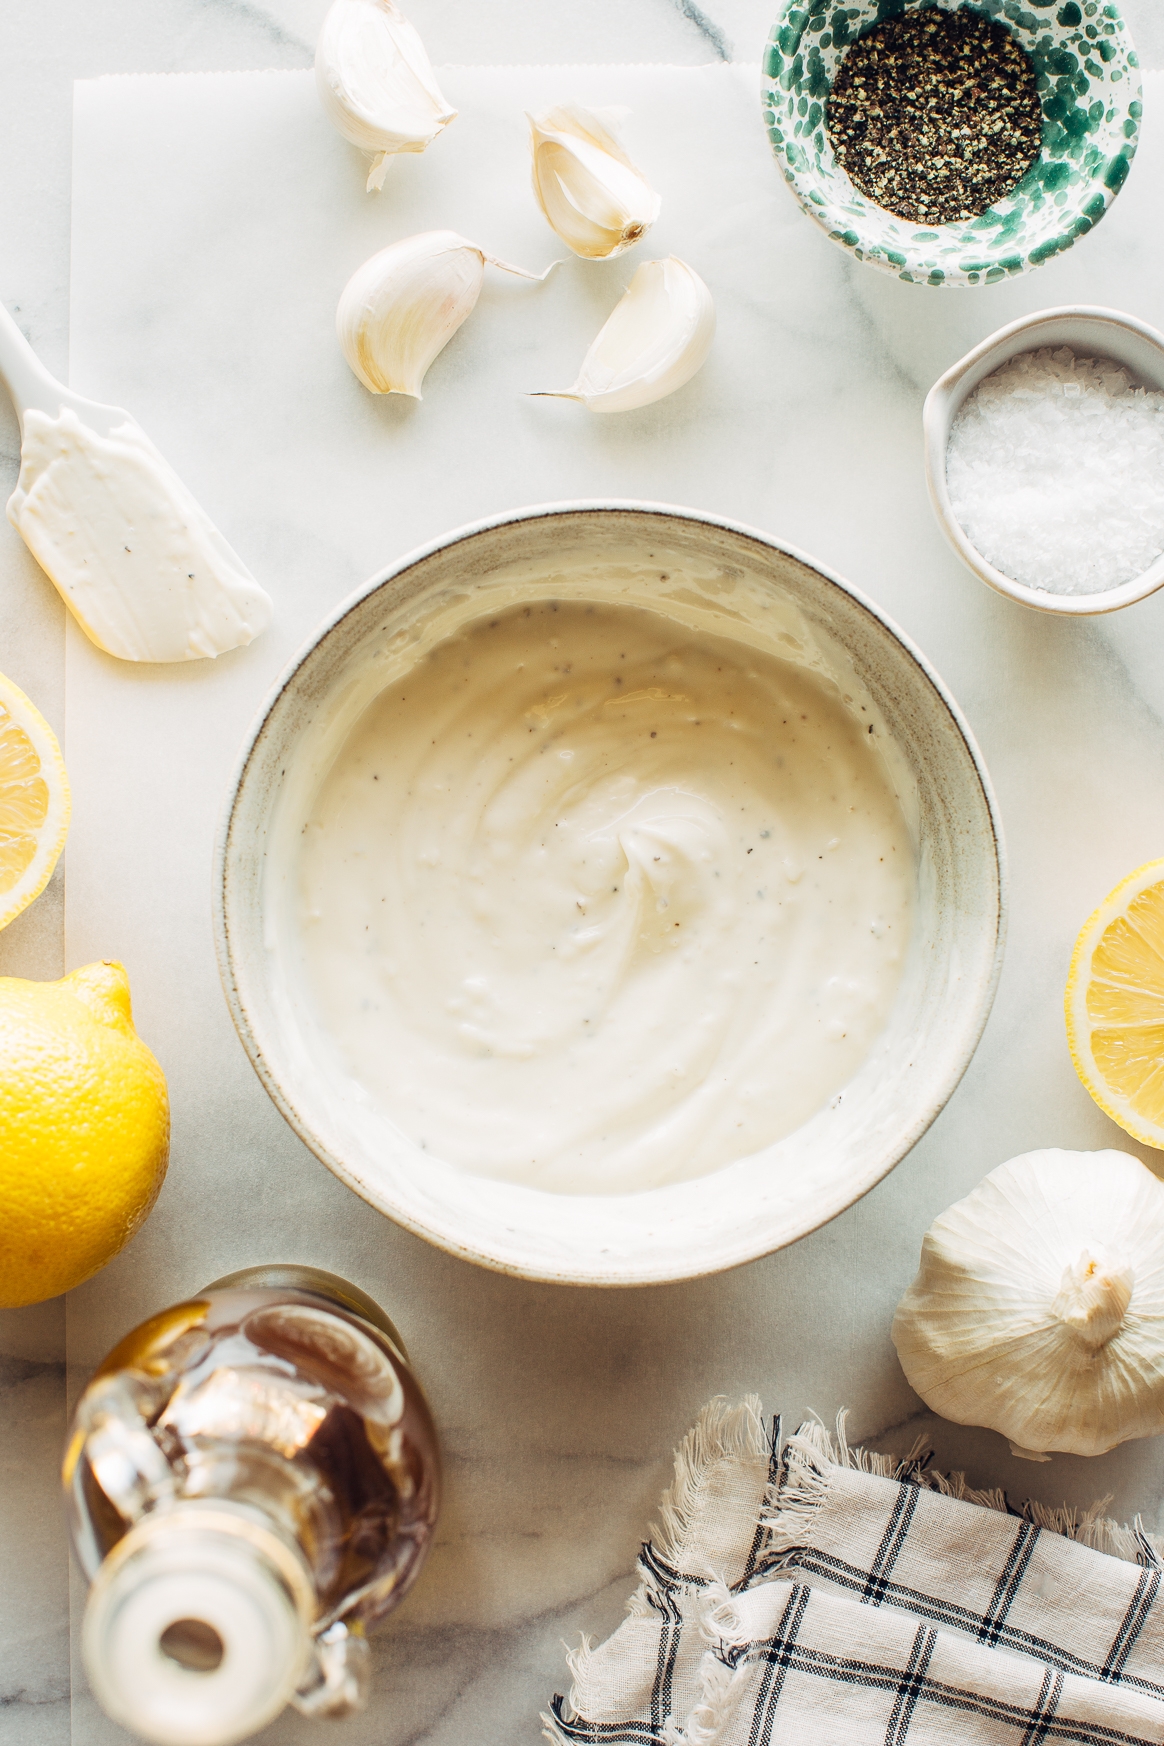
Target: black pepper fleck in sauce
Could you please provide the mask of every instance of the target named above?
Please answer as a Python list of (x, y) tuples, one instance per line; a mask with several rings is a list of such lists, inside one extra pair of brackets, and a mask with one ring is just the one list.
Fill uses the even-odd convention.
[(930, 8), (885, 20), (859, 38), (840, 65), (826, 107), (826, 125), (838, 162), (862, 194), (901, 218), (926, 226), (971, 220), (1013, 191), (1039, 154), (1043, 121), (1034, 65), (1007, 27), (966, 8), (953, 12)]

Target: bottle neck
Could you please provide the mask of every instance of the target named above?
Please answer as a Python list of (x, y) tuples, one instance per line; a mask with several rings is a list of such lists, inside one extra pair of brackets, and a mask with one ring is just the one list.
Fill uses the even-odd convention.
[(113, 1549), (90, 1588), (81, 1639), (86, 1670), (97, 1700), (117, 1722), (161, 1746), (230, 1746), (265, 1726), (283, 1709), (308, 1667), (312, 1651), (310, 1628), (316, 1602), (311, 1578), (300, 1555), (249, 1512), (226, 1503), (184, 1503), (141, 1519)]

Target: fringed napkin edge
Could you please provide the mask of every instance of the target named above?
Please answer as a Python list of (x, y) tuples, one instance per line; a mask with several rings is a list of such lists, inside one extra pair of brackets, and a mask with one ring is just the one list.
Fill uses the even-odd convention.
[(804, 1423), (782, 1446), (779, 1494), (762, 1512), (772, 1551), (783, 1552), (812, 1544), (812, 1522), (827, 1492), (828, 1476), (823, 1462), (900, 1482), (903, 1478), (942, 1495), (1016, 1517), (1093, 1549), (1132, 1563), (1144, 1563), (1145, 1552), (1164, 1565), (1164, 1540), (1145, 1529), (1139, 1514), (1127, 1525), (1103, 1514), (1111, 1500), (1110, 1492), (1086, 1509), (1068, 1505), (1050, 1506), (1029, 1498), (1016, 1508), (1003, 1488), (977, 1489), (970, 1486), (963, 1471), (942, 1472), (929, 1469), (932, 1453), (921, 1436), (906, 1455), (900, 1458), (848, 1443), (846, 1432), (847, 1412), (839, 1412), (834, 1435), (816, 1417)]
[[(1017, 1509), (1002, 1488), (978, 1489), (970, 1486), (963, 1471), (933, 1471), (924, 1435), (901, 1457), (848, 1443), (846, 1410), (839, 1412), (833, 1434), (816, 1415), (803, 1423), (791, 1437), (783, 1440), (779, 1415), (767, 1427), (760, 1398), (750, 1393), (735, 1405), (718, 1395), (706, 1404), (674, 1453), (674, 1478), (660, 1500), (658, 1519), (638, 1558), (639, 1585), (627, 1603), (626, 1620), (657, 1620), (672, 1610), (675, 1580), (700, 1586), (700, 1630), (708, 1648), (700, 1664), (701, 1693), (682, 1728), (665, 1722), (661, 1735), (672, 1746), (712, 1746), (734, 1701), (734, 1687), (746, 1670), (727, 1667), (713, 1649), (731, 1643), (736, 1635), (734, 1594), (722, 1571), (690, 1568), (689, 1549), (710, 1504), (716, 1470), (728, 1464), (751, 1469), (757, 1502), (753, 1540), (739, 1589), (756, 1578), (772, 1577), (812, 1543), (814, 1522), (828, 1492), (828, 1463), (895, 1481), (905, 1480), (945, 1496), (1015, 1517), (1129, 1563), (1164, 1562), (1164, 1540), (1146, 1531), (1138, 1514), (1129, 1526), (1105, 1515), (1110, 1493), (1085, 1510), (1071, 1505), (1050, 1506), (1029, 1498)], [(584, 1719), (598, 1648), (585, 1633), (575, 1649), (563, 1643), (572, 1683), (568, 1697), (555, 1696), (553, 1713), (542, 1713), (543, 1737), (554, 1746), (576, 1746), (580, 1736), (571, 1725)]]

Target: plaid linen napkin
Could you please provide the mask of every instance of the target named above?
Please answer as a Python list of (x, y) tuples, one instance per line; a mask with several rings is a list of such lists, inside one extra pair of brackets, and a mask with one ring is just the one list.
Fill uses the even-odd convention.
[(657, 1544), (643, 1546), (640, 1583), (622, 1627), (597, 1650), (586, 1642), (568, 1658), (575, 1681), (568, 1701), (556, 1696), (544, 1732), (558, 1746), (1002, 1746), (1038, 1746), (1051, 1741), (1110, 1746), (1164, 1743), (1164, 1561), (1154, 1537), (1088, 1513), (1029, 1505), (1016, 1515), (1001, 1493), (972, 1493), (961, 1478), (930, 1474), (916, 1449), (904, 1462), (847, 1447), (841, 1419), (835, 1441), (818, 1425), (805, 1426), (781, 1448), (778, 1423), (768, 1437), (754, 1396), (735, 1407), (712, 1401), (676, 1454), (676, 1479), (663, 1500)]

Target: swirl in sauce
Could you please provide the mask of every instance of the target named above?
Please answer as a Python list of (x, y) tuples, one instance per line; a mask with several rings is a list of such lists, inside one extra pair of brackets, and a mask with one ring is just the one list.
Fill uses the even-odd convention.
[(810, 1118), (858, 1070), (890, 1015), (908, 939), (916, 871), (909, 832), (872, 732), (831, 683), (803, 667), (632, 606), (544, 602), (475, 622), (441, 643), (365, 711), (322, 783), (304, 833), (299, 872), (301, 951), (323, 1022), (352, 1073), (391, 1121), (426, 1150), (474, 1172), (566, 1193), (625, 1193), (705, 1174), (771, 1144)]

